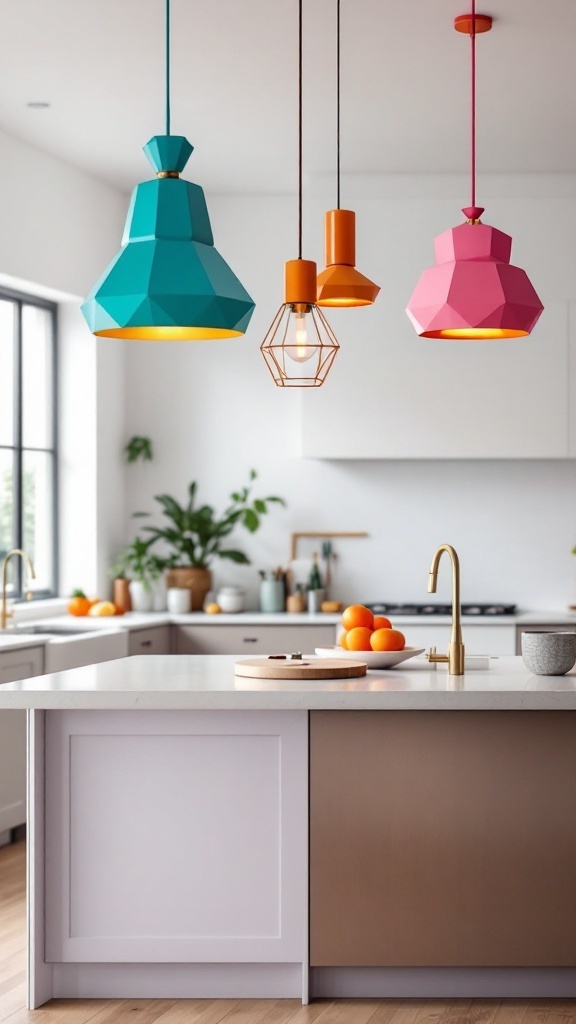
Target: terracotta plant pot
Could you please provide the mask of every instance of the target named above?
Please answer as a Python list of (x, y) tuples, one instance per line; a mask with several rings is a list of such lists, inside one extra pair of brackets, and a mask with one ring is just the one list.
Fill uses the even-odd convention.
[(183, 588), (191, 590), (191, 611), (202, 611), (205, 596), (212, 587), (212, 575), (209, 569), (193, 567), (177, 567), (167, 570), (166, 579), (167, 588)]
[(113, 581), (113, 602), (118, 609), (123, 613), (131, 611), (132, 607), (129, 588), (129, 580), (122, 578), (118, 578)]

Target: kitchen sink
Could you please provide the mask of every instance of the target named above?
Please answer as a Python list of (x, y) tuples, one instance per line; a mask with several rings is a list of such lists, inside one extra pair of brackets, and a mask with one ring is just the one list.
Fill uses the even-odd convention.
[(98, 633), (98, 628), (83, 627), (75, 628), (55, 625), (55, 626), (34, 625), (27, 627), (18, 627), (10, 631), (13, 635), (40, 635), (63, 636), (79, 636), (88, 633)]

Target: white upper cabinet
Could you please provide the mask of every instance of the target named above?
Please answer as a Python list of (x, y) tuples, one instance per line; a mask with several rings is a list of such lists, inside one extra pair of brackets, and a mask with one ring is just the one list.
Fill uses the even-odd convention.
[[(576, 309), (568, 301), (576, 296), (576, 247), (562, 211), (565, 203), (537, 197), (529, 202), (513, 195), (489, 202), (485, 220), (513, 235), (512, 262), (525, 268), (546, 307), (531, 337), (489, 342), (438, 341), (418, 337), (403, 310), (423, 268), (433, 263), (433, 237), (458, 222), (458, 204), (443, 197), (408, 200), (406, 196), (353, 201), (358, 211), (357, 267), (382, 286), (375, 306), (349, 310), (324, 310), (342, 346), (325, 386), (302, 394), (301, 454), (305, 457), (333, 459), (539, 459), (576, 457), (576, 384), (569, 383), (576, 374)], [(566, 271), (572, 266), (573, 282)]]

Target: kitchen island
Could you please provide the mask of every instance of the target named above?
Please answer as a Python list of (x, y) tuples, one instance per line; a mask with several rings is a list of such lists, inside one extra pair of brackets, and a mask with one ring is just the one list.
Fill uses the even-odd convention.
[(29, 1006), (58, 997), (313, 997), (319, 995), (386, 996), (576, 996), (576, 715), (576, 676), (534, 677), (519, 658), (492, 659), (487, 667), (456, 678), (420, 659), (355, 680), (291, 683), (234, 678), (234, 657), (156, 656), (113, 661), (4, 685), (0, 690), (0, 708), (27, 708), (29, 736)]

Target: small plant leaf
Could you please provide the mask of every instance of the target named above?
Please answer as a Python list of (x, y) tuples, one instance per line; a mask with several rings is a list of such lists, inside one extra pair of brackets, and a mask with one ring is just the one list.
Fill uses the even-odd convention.
[(251, 532), (255, 532), (258, 528), (260, 524), (260, 521), (258, 516), (254, 510), (250, 508), (247, 508), (244, 513), (243, 519), (243, 523), (246, 528)]
[(238, 564), (250, 564), (250, 561), (244, 553), (237, 550), (229, 549), (223, 549), (218, 552), (219, 556), (230, 560)]

